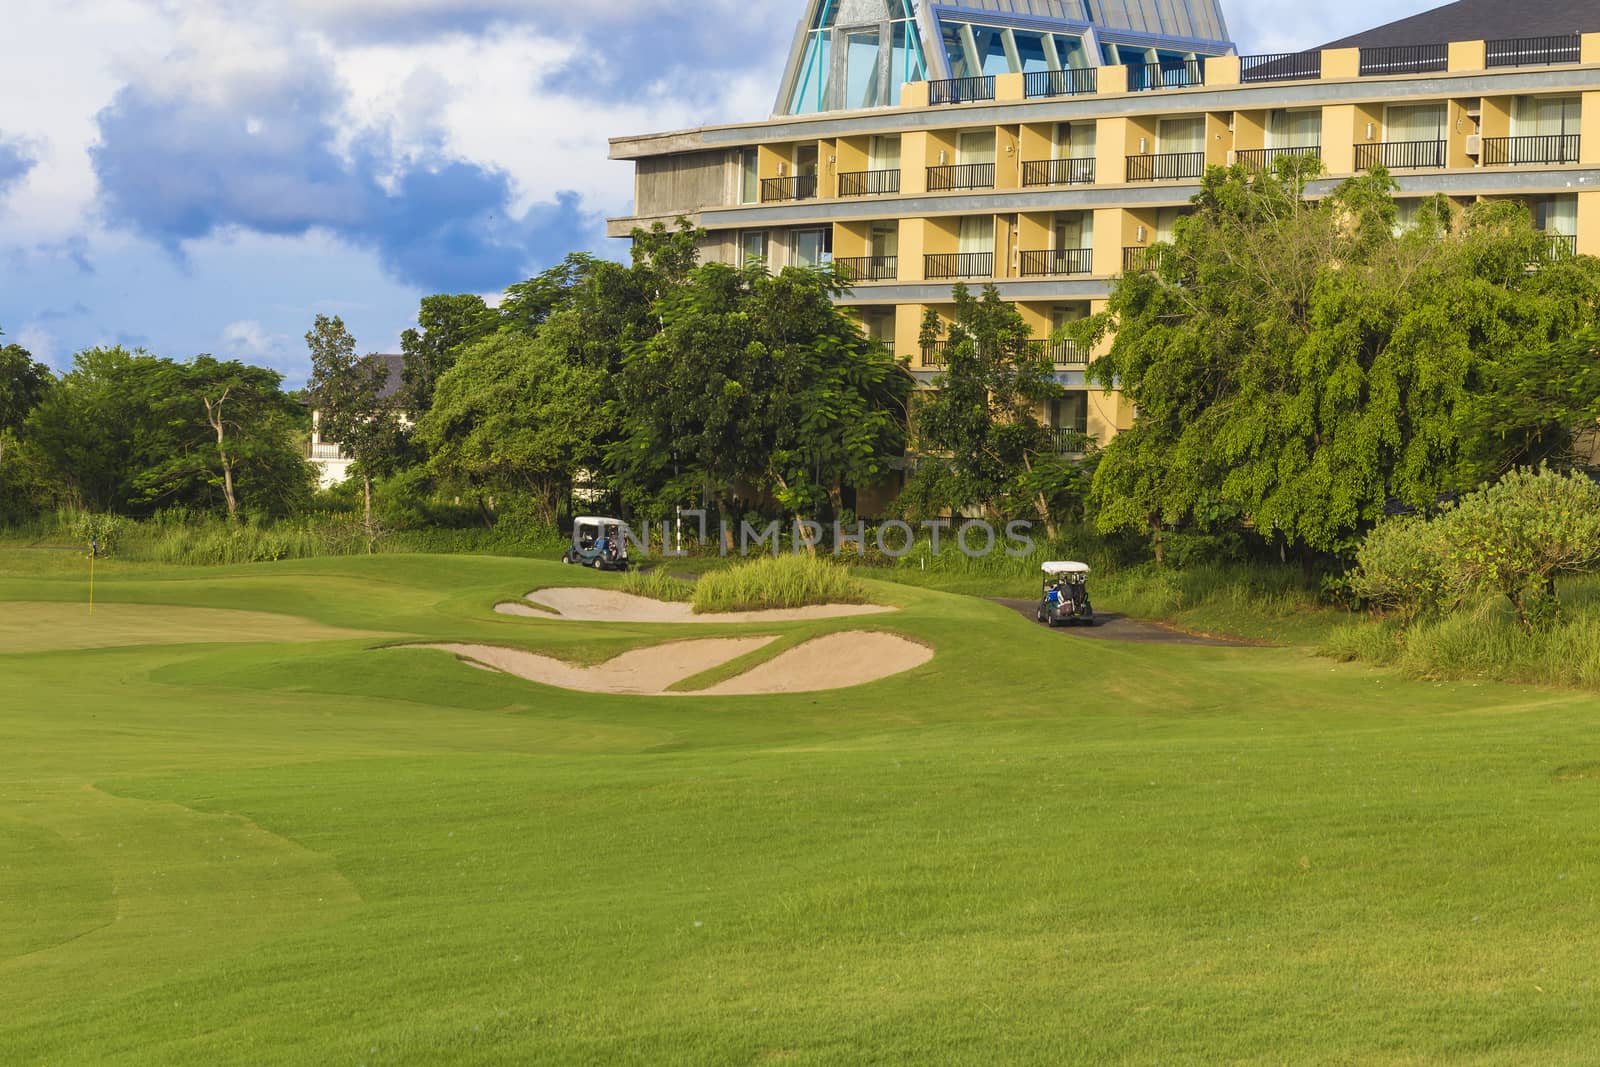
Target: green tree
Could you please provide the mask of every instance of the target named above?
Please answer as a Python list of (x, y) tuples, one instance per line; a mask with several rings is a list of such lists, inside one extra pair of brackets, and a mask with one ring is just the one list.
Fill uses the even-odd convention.
[(1516, 204), (1484, 204), (1460, 212), (1441, 197), (1427, 204), (1416, 227), (1396, 236), (1392, 180), (1381, 172), (1348, 181), (1318, 203), (1303, 199), (1298, 175), (1259, 175), (1213, 167), (1173, 239), (1118, 281), (1106, 311), (1080, 330), (1082, 341), (1117, 331), (1110, 353), (1090, 368), (1095, 380), (1120, 389), (1136, 408), (1134, 425), (1108, 445), (1094, 479), (1099, 524), (1106, 530), (1184, 526), (1206, 530), (1250, 520), (1259, 532), (1312, 553), (1342, 551), (1396, 499), (1421, 509), (1468, 478), (1461, 414), (1484, 381), (1493, 356), (1544, 346), (1588, 315), (1595, 295), (1574, 279), (1591, 266), (1572, 261), (1529, 272), (1544, 243)]
[(500, 316), (476, 294), (439, 294), (421, 298), (417, 327), (404, 330), (401, 339), (401, 348), (404, 361), (402, 406), (417, 415), (427, 411), (432, 402), (436, 382), (453, 364), (460, 349), (490, 334), (498, 327)]
[[(1032, 512), (1052, 527), (1073, 476), (1074, 464), (1060, 455), (1041, 415), (1045, 403), (1062, 395), (1047, 346), (1036, 342), (1016, 306), (1002, 300), (992, 283), (975, 298), (964, 284), (953, 288), (955, 310), (944, 343), (945, 370), (915, 406), (914, 426), (921, 457), (903, 503), (917, 513), (981, 506), (989, 514)], [(925, 349), (939, 342), (940, 320), (931, 308), (923, 323), (920, 340)]]
[(18, 344), (0, 345), (0, 487), (4, 484), (4, 470), (5, 452), (8, 436), (19, 432), (27, 418), (41, 401), (53, 380), (48, 368), (34, 361), (30, 353)]
[(363, 521), (370, 551), (374, 550), (379, 533), (373, 514), (372, 493), (373, 480), (395, 470), (404, 449), (404, 431), (395, 395), (389, 393), (387, 367), (374, 356), (356, 357), (355, 342), (339, 316), (318, 315), (306, 338), (313, 365), (306, 392), (313, 404), (322, 437), (338, 444), (353, 461), (356, 474), (363, 480)]
[(563, 352), (540, 338), (506, 331), (462, 348), (454, 366), (440, 378), (432, 407), (417, 424), (416, 435), (429, 451), (429, 469), (445, 486), (503, 498), (531, 500), (535, 522), (554, 527), (561, 501), (577, 469), (594, 465), (611, 423), (605, 404), (605, 374), (567, 360)]

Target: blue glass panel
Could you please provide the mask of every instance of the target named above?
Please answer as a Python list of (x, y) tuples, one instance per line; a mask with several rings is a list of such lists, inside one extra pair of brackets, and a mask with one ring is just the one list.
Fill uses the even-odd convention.
[(1014, 36), (1023, 72), (1031, 73), (1050, 69), (1040, 34), (1018, 30)]
[(826, 104), (826, 86), (829, 69), (829, 31), (812, 32), (802, 61), (790, 110), (790, 114), (812, 114), (822, 111)]
[(848, 33), (847, 45), (846, 107), (854, 108), (879, 106), (878, 82), (879, 36), (876, 29)]

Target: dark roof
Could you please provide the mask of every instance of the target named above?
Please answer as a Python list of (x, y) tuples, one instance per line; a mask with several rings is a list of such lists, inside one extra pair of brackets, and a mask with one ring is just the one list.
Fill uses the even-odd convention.
[(1600, 4), (1593, 0), (1461, 0), (1326, 44), (1323, 48), (1371, 47), (1438, 44), (1451, 42), (1553, 36), (1600, 31)]
[(399, 354), (387, 354), (373, 353), (368, 357), (383, 364), (386, 371), (386, 380), (383, 388), (380, 393), (380, 398), (387, 399), (394, 397), (400, 390), (403, 384), (404, 356)]

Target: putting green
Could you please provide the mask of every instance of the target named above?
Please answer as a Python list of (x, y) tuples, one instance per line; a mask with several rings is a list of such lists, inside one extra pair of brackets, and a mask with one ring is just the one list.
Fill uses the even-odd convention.
[[(618, 623), (535, 625), (491, 611), (523, 591), (573, 578), (558, 565), (490, 557), (383, 557), (213, 569), (107, 566), (106, 603), (140, 608), (139, 644), (9, 654), (0, 659), (0, 1064), (199, 1065), (274, 1063), (477, 1064), (1187, 1063), (1587, 1064), (1600, 1044), (1600, 773), (1600, 701), (1586, 695), (1487, 685), (1418, 683), (1288, 649), (1167, 647), (1065, 639), (994, 603), (878, 584), (873, 594), (898, 607), (892, 626), (936, 653), (925, 665), (856, 690), (687, 700), (569, 692), (477, 670), (409, 644), (490, 644), (591, 666), (683, 635), (671, 626)], [(77, 575), (0, 571), (0, 601), (76, 610)], [(862, 626), (846, 619), (775, 624), (759, 657)], [(196, 643), (193, 609), (220, 623), (237, 644)], [(277, 613), (276, 630), (233, 626), (243, 606)], [(696, 638), (749, 637), (749, 628), (703, 626)]]
[(372, 633), (327, 626), (292, 616), (239, 610), (113, 603), (96, 605), (91, 614), (87, 604), (0, 602), (0, 655), (159, 644), (287, 642), (313, 642), (377, 636)]

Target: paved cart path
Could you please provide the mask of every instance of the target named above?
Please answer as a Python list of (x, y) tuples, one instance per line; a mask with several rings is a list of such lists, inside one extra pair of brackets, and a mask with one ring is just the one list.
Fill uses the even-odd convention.
[[(1093, 639), (1137, 643), (1223, 647), (1258, 647), (1248, 642), (1189, 634), (1152, 622), (1115, 614), (1099, 614), (1094, 627), (1076, 626), (1060, 626), (1055, 632)], [(1009, 607), (1036, 624), (1037, 601), (1030, 599), (990, 598), (996, 603)]]

